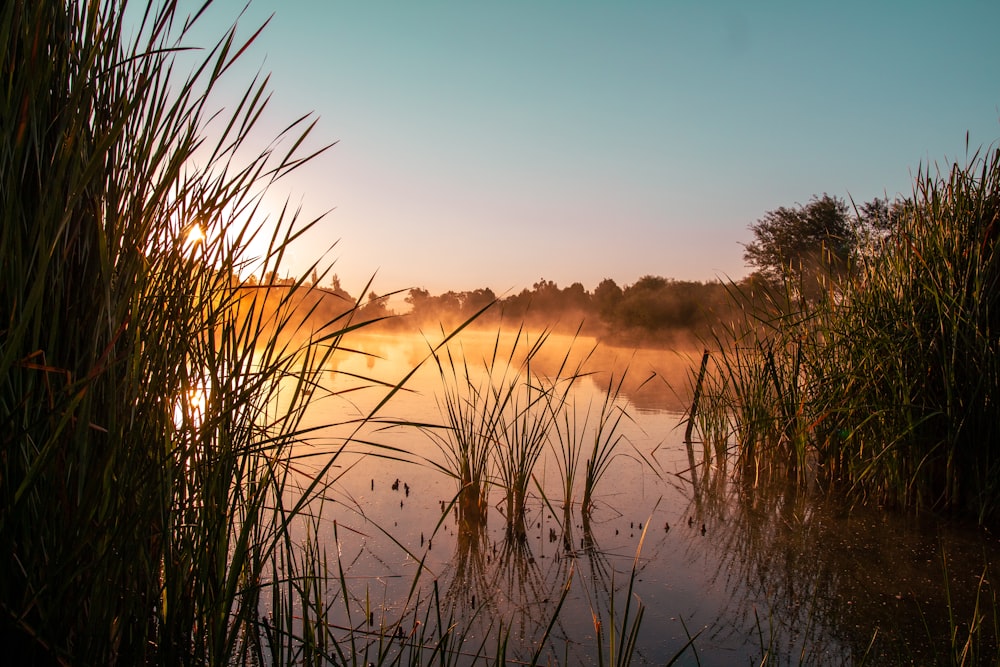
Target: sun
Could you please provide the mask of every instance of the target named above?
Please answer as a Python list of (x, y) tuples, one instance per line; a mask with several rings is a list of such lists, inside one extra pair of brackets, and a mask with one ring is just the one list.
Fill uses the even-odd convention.
[(192, 247), (205, 241), (205, 234), (200, 224), (195, 223), (191, 227), (188, 232), (185, 242), (185, 247)]

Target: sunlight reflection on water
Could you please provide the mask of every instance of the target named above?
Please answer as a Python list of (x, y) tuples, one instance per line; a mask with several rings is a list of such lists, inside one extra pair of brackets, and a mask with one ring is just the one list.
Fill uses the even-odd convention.
[[(535, 466), (536, 487), (529, 503), (525, 542), (507, 538), (499, 489), (491, 493), (486, 527), (470, 531), (456, 519), (457, 482), (442, 471), (442, 454), (425, 434), (414, 428), (386, 427), (386, 421), (441, 423), (436, 397), (441, 383), (433, 363), (426, 363), (372, 421), (356, 432), (353, 424), (321, 432), (308, 446), (314, 454), (335, 449), (344, 437), (354, 439), (337, 457), (332, 499), (323, 512), (330, 540), (336, 519), (340, 538), (337, 548), (356, 607), (377, 601), (376, 625), (389, 625), (407, 615), (411, 585), (417, 572), (423, 601), (436, 580), (447, 608), (472, 625), (471, 638), (497, 631), (489, 623), (504, 618), (513, 647), (530, 647), (554, 614), (560, 591), (572, 573), (573, 584), (550, 637), (551, 660), (596, 664), (595, 615), (608, 627), (612, 595), (620, 615), (635, 561), (634, 595), (646, 605), (636, 656), (637, 662), (662, 663), (683, 649), (693, 635), (700, 665), (720, 665), (755, 661), (768, 651), (785, 661), (836, 664), (857, 662), (879, 628), (876, 656), (927, 655), (928, 633), (919, 615), (932, 627), (945, 616), (941, 552), (946, 551), (955, 609), (967, 610), (986, 557), (997, 554), (997, 543), (974, 530), (860, 508), (786, 488), (750, 490), (733, 481), (731, 472), (690, 451), (683, 442), (683, 410), (689, 398), (689, 370), (697, 354), (607, 349), (593, 355), (592, 370), (630, 368), (624, 406), (632, 419), (623, 423), (625, 439), (606, 477), (598, 484), (594, 516), (586, 527), (575, 510), (573, 525), (562, 526), (559, 470), (550, 451)], [(364, 335), (349, 342), (360, 354), (342, 355), (328, 377), (331, 393), (311, 415), (315, 423), (343, 422), (366, 416), (388, 389), (358, 378), (371, 377), (394, 384), (427, 357), (429, 346), (418, 337)], [(462, 339), (467, 360), (483, 359), (496, 334), (472, 333)], [(604, 400), (600, 374), (578, 383), (573, 396), (583, 405)], [(532, 370), (545, 374), (549, 362), (540, 357)], [(316, 470), (329, 455), (315, 457)], [(552, 339), (553, 348), (571, 339)], [(364, 384), (368, 391), (345, 391)], [(586, 353), (588, 341), (575, 342)]]

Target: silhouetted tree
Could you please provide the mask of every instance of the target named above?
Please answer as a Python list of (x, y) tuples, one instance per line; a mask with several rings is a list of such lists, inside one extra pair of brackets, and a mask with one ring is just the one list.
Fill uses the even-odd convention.
[(426, 309), (432, 298), (428, 290), (421, 288), (411, 288), (404, 300), (406, 303), (410, 304), (414, 313), (421, 311)]
[(855, 226), (856, 245), (855, 254), (857, 259), (864, 259), (872, 256), (877, 253), (879, 244), (890, 235), (898, 226), (907, 209), (912, 206), (912, 201), (908, 199), (898, 199), (891, 201), (886, 198), (878, 198), (857, 206)]
[(458, 292), (450, 290), (437, 297), (436, 308), (442, 312), (448, 312), (456, 314), (460, 314), (462, 307), (462, 300)]
[(387, 305), (388, 297), (384, 296), (380, 296), (375, 292), (371, 290), (366, 301), (359, 310), (360, 315), (365, 319), (375, 319), (388, 316), (392, 314), (389, 310)]
[(591, 296), (580, 282), (575, 282), (568, 287), (562, 290), (560, 295), (561, 307), (564, 310), (574, 309), (580, 311), (585, 311), (589, 310), (591, 300)]
[(596, 306), (599, 314), (604, 320), (608, 321), (612, 320), (619, 305), (622, 299), (623, 294), (622, 290), (613, 279), (606, 278), (598, 284), (593, 293), (593, 302)]
[(801, 283), (804, 278), (810, 278), (823, 273), (840, 274), (846, 269), (857, 243), (857, 239), (847, 204), (841, 199), (825, 194), (820, 198), (815, 197), (807, 204), (790, 208), (782, 207), (768, 212), (750, 227), (756, 239), (745, 246), (744, 259), (764, 277), (772, 281), (790, 277)]
[(671, 281), (659, 276), (646, 275), (625, 289), (621, 303), (618, 309), (618, 317), (622, 325), (629, 327), (635, 327), (650, 331), (688, 327), (692, 324), (699, 305), (694, 300), (698, 297), (691, 288), (691, 284)]
[(462, 306), (463, 314), (468, 317), (496, 301), (496, 294), (489, 288), (480, 288), (462, 294)]

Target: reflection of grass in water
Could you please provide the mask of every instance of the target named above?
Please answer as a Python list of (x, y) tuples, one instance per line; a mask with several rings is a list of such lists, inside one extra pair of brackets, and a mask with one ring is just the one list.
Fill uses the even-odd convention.
[[(709, 622), (696, 645), (703, 649), (715, 642), (744, 642), (755, 636), (759, 653), (780, 665), (786, 661), (859, 663), (978, 664), (996, 651), (998, 608), (990, 589), (969, 585), (970, 575), (980, 584), (986, 580), (974, 577), (975, 547), (952, 545), (956, 552), (945, 557), (925, 531), (896, 527), (896, 522), (886, 522), (878, 510), (853, 509), (845, 502), (808, 493), (787, 480), (776, 484), (751, 484), (734, 480), (707, 457), (698, 467), (698, 481), (685, 514), (696, 518), (692, 531), (703, 521), (708, 527), (704, 538), (720, 560), (708, 580), (731, 598)], [(935, 574), (933, 563), (937, 561), (964, 565), (961, 576)], [(691, 560), (704, 560), (704, 543), (687, 547)], [(949, 588), (961, 590), (960, 595), (949, 596)], [(892, 553), (896, 560), (885, 560)]]
[[(414, 583), (415, 598), (405, 605), (402, 617), (396, 622), (373, 629), (360, 623), (338, 628), (343, 634), (339, 646), (351, 646), (351, 652), (341, 652), (342, 664), (497, 664), (538, 664), (549, 647), (549, 640), (569, 590), (570, 572), (565, 584), (545, 585), (538, 577), (538, 570), (526, 544), (521, 541), (504, 540), (500, 549), (489, 544), (484, 531), (459, 526), (455, 553), (440, 579), (434, 579), (428, 598), (424, 599)], [(496, 599), (498, 582), (508, 582), (507, 600), (502, 604)], [(549, 600), (549, 593), (560, 589), (559, 597)], [(348, 583), (342, 578), (342, 587)]]
[[(1000, 420), (995, 399), (1000, 383), (1000, 363), (995, 342), (1000, 264), (996, 251), (1000, 216), (1000, 151), (993, 149), (942, 175), (920, 172), (915, 182), (913, 200), (903, 207), (897, 227), (858, 258), (854, 272), (841, 282), (827, 281), (822, 291), (791, 281), (750, 292), (734, 288), (734, 297), (747, 306), (747, 316), (721, 342), (700, 424), (706, 442), (734, 435), (738, 471), (759, 503), (767, 502), (765, 488), (777, 480), (793, 480), (804, 497), (817, 485), (846, 490), (857, 498), (894, 507), (957, 511), (987, 523), (995, 520), (1000, 506), (1000, 457), (996, 445)], [(951, 626), (949, 663), (969, 661), (965, 646), (996, 646), (998, 632), (992, 624), (973, 620), (966, 640), (949, 620), (937, 618), (928, 627)], [(824, 619), (848, 612), (820, 595), (813, 613)], [(816, 580), (815, 590), (842, 585)], [(885, 644), (881, 637), (871, 645), (876, 652)], [(949, 599), (941, 608), (953, 609)]]

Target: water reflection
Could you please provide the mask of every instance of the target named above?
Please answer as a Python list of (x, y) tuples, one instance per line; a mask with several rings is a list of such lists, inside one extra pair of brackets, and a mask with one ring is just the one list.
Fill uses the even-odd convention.
[[(949, 607), (962, 620), (972, 620), (983, 567), (997, 555), (997, 544), (985, 536), (929, 517), (899, 516), (882, 510), (851, 505), (837, 497), (802, 491), (793, 485), (754, 486), (734, 483), (723, 467), (701, 467), (700, 484), (692, 483), (690, 517), (703, 522), (707, 545), (689, 543), (687, 557), (705, 563), (707, 584), (721, 592), (723, 600), (706, 636), (720, 647), (742, 643), (751, 655), (755, 649), (747, 638), (757, 636), (757, 652), (812, 664), (905, 663), (927, 664), (939, 661), (949, 646)], [(979, 612), (992, 616), (991, 604)]]
[[(676, 407), (691, 385), (689, 374), (655, 368), (656, 378), (681, 377), (664, 398), (642, 393), (657, 383), (637, 370), (636, 358), (649, 366), (659, 352), (625, 357), (636, 380), (628, 401), (631, 454), (615, 459), (592, 516), (584, 518), (562, 487), (554, 452), (538, 464), (536, 492), (530, 498), (523, 539), (507, 537), (499, 490), (489, 494), (494, 510), (480, 523), (463, 522), (456, 511), (454, 482), (427, 464), (359, 457), (336, 486), (365, 516), (394, 537), (392, 541), (361, 525), (346, 554), (352, 581), (379, 582), (385, 618), (418, 617), (407, 606), (418, 560), (426, 572), (418, 584), (420, 600), (432, 599), (432, 586), (441, 592), (442, 615), (468, 627), (467, 644), (497, 638), (502, 620), (512, 650), (528, 651), (550, 622), (567, 581), (573, 581), (544, 653), (554, 662), (596, 663), (595, 619), (611, 620), (611, 599), (622, 601), (636, 561), (635, 595), (646, 604), (636, 662), (662, 664), (683, 649), (693, 634), (701, 665), (758, 662), (766, 654), (782, 663), (826, 664), (936, 662), (950, 647), (949, 601), (958, 623), (971, 620), (984, 565), (993, 562), (1000, 551), (992, 535), (960, 524), (851, 506), (815, 489), (804, 491), (780, 484), (754, 487), (736, 482), (729, 462), (716, 448), (682, 440), (683, 426)], [(379, 351), (371, 372), (383, 378), (402, 377), (427, 346), (425, 340), (381, 340), (363, 349)], [(396, 418), (427, 422), (436, 414), (434, 374), (413, 376), (410, 391), (389, 406)], [(396, 431), (363, 436), (389, 443), (411, 461), (429, 461), (435, 454), (423, 435)], [(581, 382), (575, 391), (580, 404), (599, 399), (601, 382)], [(388, 487), (395, 477), (403, 480), (413, 495)], [(348, 359), (338, 368), (348, 373), (361, 371)], [(643, 530), (647, 532), (638, 561), (634, 560)], [(980, 611), (992, 623), (992, 603)], [(363, 413), (367, 405), (357, 396), (355, 409)], [(368, 592), (353, 593), (359, 607)], [(413, 556), (400, 557), (401, 545)]]

